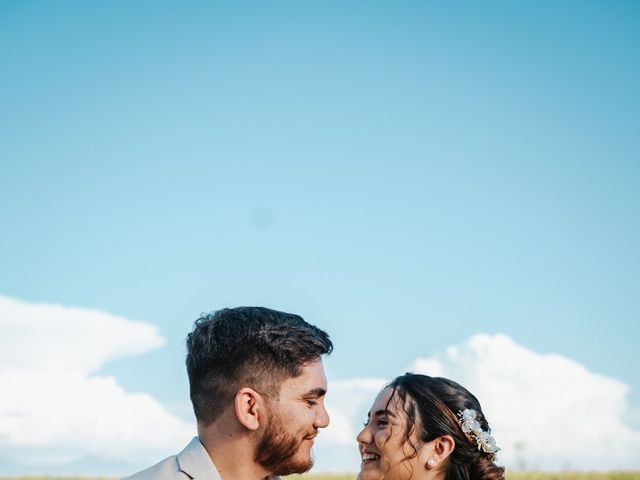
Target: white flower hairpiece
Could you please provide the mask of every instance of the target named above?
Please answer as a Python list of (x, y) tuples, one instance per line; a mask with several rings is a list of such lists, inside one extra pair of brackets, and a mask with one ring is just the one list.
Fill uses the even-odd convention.
[(472, 409), (465, 409), (458, 412), (459, 422), (460, 420), (463, 432), (471, 436), (476, 442), (479, 449), (485, 452), (495, 454), (501, 449), (496, 444), (495, 439), (491, 435), (490, 428), (486, 431), (482, 430), (481, 426), (477, 419), (478, 417), (477, 412)]

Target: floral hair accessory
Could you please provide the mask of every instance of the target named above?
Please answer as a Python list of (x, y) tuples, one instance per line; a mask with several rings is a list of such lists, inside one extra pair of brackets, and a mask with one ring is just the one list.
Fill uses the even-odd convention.
[(491, 434), (490, 429), (486, 431), (482, 430), (481, 426), (477, 419), (478, 417), (477, 412), (472, 409), (465, 409), (458, 412), (459, 422), (460, 420), (463, 432), (469, 435), (476, 441), (479, 450), (493, 454), (497, 453), (500, 449), (496, 444), (495, 440)]

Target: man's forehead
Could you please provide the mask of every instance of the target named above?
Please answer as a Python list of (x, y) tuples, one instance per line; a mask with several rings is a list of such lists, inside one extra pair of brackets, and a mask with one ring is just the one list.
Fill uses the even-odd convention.
[(317, 360), (307, 363), (301, 369), (300, 375), (286, 379), (281, 386), (281, 394), (288, 392), (295, 394), (315, 394), (320, 397), (327, 389), (327, 381), (321, 358)]

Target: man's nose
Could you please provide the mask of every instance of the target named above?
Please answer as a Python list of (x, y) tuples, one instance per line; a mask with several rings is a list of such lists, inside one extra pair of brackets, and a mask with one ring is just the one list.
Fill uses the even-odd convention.
[(328, 413), (323, 403), (321, 405), (317, 415), (316, 416), (314, 424), (317, 428), (324, 428), (328, 426), (330, 422), (330, 418)]

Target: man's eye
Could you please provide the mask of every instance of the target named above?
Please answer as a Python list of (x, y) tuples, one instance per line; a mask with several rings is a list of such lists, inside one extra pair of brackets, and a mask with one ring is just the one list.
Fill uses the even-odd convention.
[(315, 406), (319, 403), (316, 400), (308, 399), (306, 401), (309, 406)]

